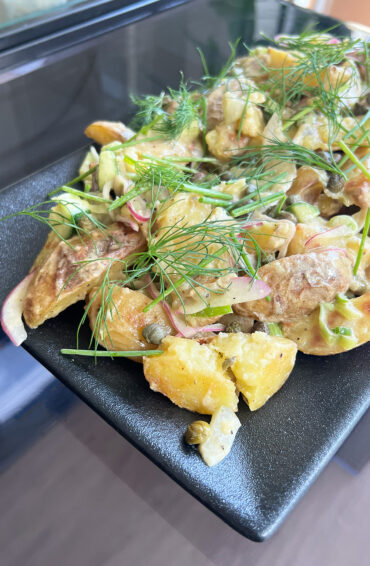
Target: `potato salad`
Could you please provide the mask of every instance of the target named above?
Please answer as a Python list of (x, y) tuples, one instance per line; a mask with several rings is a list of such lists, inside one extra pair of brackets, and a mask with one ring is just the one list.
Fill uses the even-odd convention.
[[(252, 412), (261, 408), (282, 386), (294, 367), (297, 351), (322, 356), (341, 353), (366, 343), (370, 336), (370, 136), (369, 45), (360, 40), (310, 32), (296, 36), (278, 36), (251, 50), (238, 41), (231, 48), (231, 55), (216, 77), (210, 73), (203, 53), (199, 50), (205, 75), (197, 82), (180, 77), (178, 88), (169, 88), (158, 95), (130, 97), (137, 111), (129, 126), (120, 122), (98, 121), (89, 125), (85, 133), (93, 142), (75, 179), (51, 191), (44, 202), (15, 214), (30, 216), (48, 225), (50, 232), (28, 275), (9, 295), (2, 308), (2, 327), (17, 346), (27, 338), (26, 327), (36, 328), (77, 301), (85, 301), (80, 320), (76, 320), (77, 348), (60, 350), (62, 356), (129, 357), (143, 364), (143, 373), (151, 389), (164, 395), (181, 408), (212, 417), (195, 420), (184, 433), (186, 442), (199, 447), (199, 453), (209, 467), (219, 463), (230, 450), (240, 423), (235, 413), (244, 401)], [(88, 349), (81, 349), (78, 337), (82, 324), (90, 324), (92, 338)]]

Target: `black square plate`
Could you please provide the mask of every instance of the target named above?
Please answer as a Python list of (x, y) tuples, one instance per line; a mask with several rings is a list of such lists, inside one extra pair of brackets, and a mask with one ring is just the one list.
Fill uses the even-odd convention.
[[(272, 533), (329, 460), (368, 406), (370, 393), (368, 345), (334, 357), (298, 356), (297, 364), (287, 383), (262, 409), (252, 414), (241, 401), (239, 416), (242, 424), (231, 453), (220, 465), (210, 469), (201, 460), (198, 454), (183, 444), (183, 433), (194, 415), (173, 405), (161, 395), (150, 391), (139, 364), (126, 360), (100, 359), (96, 365), (92, 359), (63, 357), (59, 352), (61, 347), (74, 347), (77, 322), (82, 314), (82, 305), (75, 305), (30, 333), (24, 347), (116, 429), (187, 490), (242, 534), (254, 540), (263, 540)], [(27, 272), (46, 235), (45, 227), (25, 217), (8, 220), (0, 225), (1, 304), (6, 295)], [(50, 189), (74, 177), (84, 152), (80, 150), (0, 193), (1, 216), (17, 211), (43, 200)], [(85, 328), (85, 340), (89, 333)]]

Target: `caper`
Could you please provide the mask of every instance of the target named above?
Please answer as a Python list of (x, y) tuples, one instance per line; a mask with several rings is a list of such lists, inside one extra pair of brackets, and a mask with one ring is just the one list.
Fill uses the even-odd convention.
[(225, 331), (229, 333), (241, 332), (245, 333), (249, 333), (253, 325), (253, 319), (251, 318), (240, 315), (233, 313), (225, 315), (218, 321), (225, 326)]
[(259, 332), (263, 332), (267, 334), (270, 334), (270, 331), (267, 323), (259, 321), (255, 321), (251, 331), (253, 333), (259, 331)]
[(240, 322), (238, 321), (232, 321), (226, 326), (225, 331), (225, 332), (230, 333), (234, 333), (243, 332), (242, 326)]
[(142, 331), (142, 336), (147, 342), (152, 344), (159, 345), (165, 336), (170, 335), (170, 330), (156, 323), (152, 323), (144, 327)]
[(363, 102), (356, 102), (356, 103), (353, 107), (352, 111), (355, 116), (361, 116), (365, 114), (366, 114), (368, 108), (367, 107), (367, 102), (365, 101), (361, 101)]
[(188, 426), (185, 435), (185, 439), (186, 443), (191, 445), (203, 443), (210, 435), (211, 430), (209, 424), (205, 421), (199, 420), (195, 421)]
[(327, 187), (330, 191), (334, 193), (338, 193), (342, 191), (344, 187), (345, 183), (345, 180), (340, 174), (336, 173), (331, 173), (328, 182)]

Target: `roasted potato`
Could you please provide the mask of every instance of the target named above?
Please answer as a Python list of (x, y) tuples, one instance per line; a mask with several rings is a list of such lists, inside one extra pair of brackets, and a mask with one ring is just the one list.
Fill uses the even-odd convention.
[(235, 312), (244, 316), (249, 316), (261, 321), (281, 322), (291, 320), (312, 312), (322, 301), (332, 301), (337, 293), (347, 291), (352, 278), (352, 263), (343, 250), (329, 249), (286, 257), (272, 262), (259, 269), (258, 273), (261, 279), (271, 287), (271, 300), (262, 299), (234, 305)]
[(270, 397), (279, 390), (286, 380), (294, 366), (297, 348), (293, 341), (277, 336), (271, 336), (262, 332), (256, 332), (252, 334), (237, 333), (233, 334), (220, 334), (210, 342), (209, 347), (220, 353), (228, 363), (230, 369), (235, 376), (237, 389), (241, 392), (252, 412), (263, 406)]
[(85, 130), (85, 135), (101, 145), (106, 145), (115, 141), (124, 142), (128, 141), (132, 137), (134, 136), (135, 132), (120, 122), (102, 121), (97, 121), (90, 124)]
[(122, 265), (118, 260), (123, 260), (131, 254), (145, 249), (146, 243), (141, 233), (131, 232), (121, 224), (113, 224), (105, 231), (95, 230), (83, 237), (78, 235), (71, 238), (66, 242), (61, 241), (45, 257), (45, 261), (38, 263), (32, 279), (28, 287), (24, 303), (23, 315), (29, 327), (36, 328), (46, 320), (54, 317), (69, 306), (85, 298), (89, 291), (99, 283), (111, 263), (110, 274), (112, 279), (118, 278), (122, 270)]
[(238, 400), (234, 382), (222, 366), (223, 359), (216, 350), (210, 349), (207, 344), (201, 345), (195, 340), (168, 336), (160, 343), (163, 354), (157, 357), (143, 357), (144, 375), (153, 391), (157, 391), (167, 396), (174, 403), (183, 408), (203, 414), (212, 414), (223, 405), (235, 411), (237, 410)]
[[(307, 354), (318, 355), (330, 355), (340, 353), (350, 348), (344, 348), (338, 343), (328, 345), (321, 335), (319, 324), (319, 307), (315, 311), (294, 322), (285, 322), (283, 325), (284, 336), (295, 342), (299, 350)], [(335, 311), (329, 312), (327, 316), (328, 327), (331, 328), (342, 326), (352, 329), (358, 341), (356, 347), (370, 340), (370, 292), (349, 301), (361, 314), (360, 318), (346, 319), (339, 312)]]
[(144, 293), (119, 286), (115, 286), (107, 304), (104, 308), (109, 311), (105, 319), (105, 324), (97, 327), (96, 323), (99, 310), (102, 304), (102, 293), (97, 289), (92, 289), (87, 299), (89, 321), (91, 329), (100, 344), (109, 350), (140, 350), (155, 349), (159, 346), (144, 340), (142, 332), (145, 327), (151, 324), (157, 324), (163, 331), (164, 335), (172, 334), (173, 328), (163, 308), (160, 304), (154, 306), (148, 312), (144, 313), (143, 308), (152, 301)]
[[(263, 216), (260, 220), (248, 227), (248, 232), (258, 244), (262, 250), (268, 253), (274, 253), (284, 248), (287, 248), (295, 233), (296, 227), (294, 223), (289, 220), (278, 220), (266, 219), (267, 217)], [(253, 251), (253, 247), (251, 243), (249, 251)]]

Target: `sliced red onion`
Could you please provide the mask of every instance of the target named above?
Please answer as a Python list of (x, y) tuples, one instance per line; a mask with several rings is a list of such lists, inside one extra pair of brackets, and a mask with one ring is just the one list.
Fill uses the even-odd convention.
[(339, 236), (344, 236), (348, 234), (348, 230), (345, 225), (341, 225), (315, 234), (308, 238), (303, 246), (308, 249), (312, 249), (316, 247), (320, 247), (329, 243), (334, 239), (337, 240)]
[(31, 272), (10, 292), (2, 306), (0, 319), (2, 328), (14, 345), (19, 346), (28, 337), (22, 319), (23, 307), (23, 303), (30, 280), (33, 276), (33, 272)]
[(138, 195), (127, 202), (127, 207), (134, 218), (137, 222), (146, 222), (150, 220), (151, 213), (146, 204), (143, 198)]
[(342, 42), (337, 38), (332, 38), (327, 41), (327, 44), (339, 44)]
[[(206, 299), (209, 306), (213, 307), (231, 305), (261, 299), (269, 295), (271, 291), (270, 287), (263, 281), (258, 279), (253, 280), (249, 277), (246, 276), (242, 277), (236, 277), (231, 280), (230, 285), (226, 288), (224, 293), (210, 293), (210, 296)], [(187, 314), (193, 314), (200, 311), (205, 307), (204, 302), (199, 296), (186, 298), (184, 300), (184, 305)]]
[(241, 229), (246, 229), (253, 228), (258, 226), (262, 226), (263, 224), (263, 222), (261, 221), (251, 221), (246, 224), (241, 226)]
[[(194, 336), (195, 334), (205, 332), (222, 332), (225, 328), (225, 326), (219, 323), (211, 324), (201, 327), (193, 327), (186, 325), (184, 316), (176, 314), (169, 306), (165, 301), (161, 301), (161, 303), (168, 316), (170, 320), (172, 325), (181, 337), (190, 338)], [(157, 289), (152, 281), (150, 281), (147, 288), (150, 295), (155, 299), (159, 294)]]

